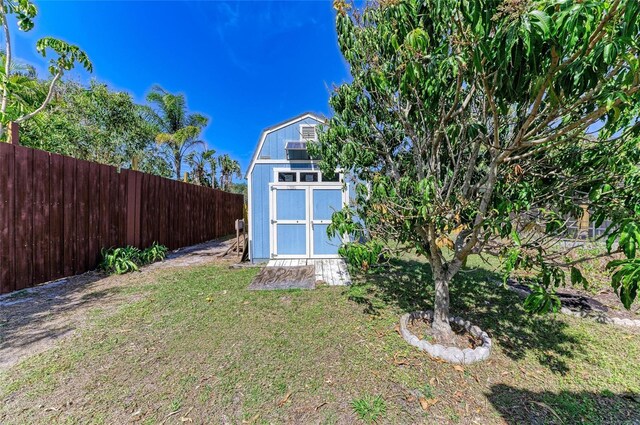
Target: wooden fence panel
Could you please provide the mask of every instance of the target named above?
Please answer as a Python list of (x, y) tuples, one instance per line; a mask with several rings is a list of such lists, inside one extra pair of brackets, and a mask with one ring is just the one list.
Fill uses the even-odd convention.
[(64, 157), (54, 154), (50, 154), (50, 212), (49, 245), (50, 273), (50, 279), (58, 279), (65, 276), (64, 263), (64, 220)]
[(88, 256), (89, 268), (93, 268), (97, 266), (100, 257), (99, 253), (102, 247), (100, 243), (101, 234), (100, 219), (100, 212), (101, 208), (100, 203), (100, 164), (94, 163), (89, 163), (89, 177), (88, 181), (89, 189), (89, 200), (88, 241)]
[(33, 179), (33, 150), (28, 150), (16, 148), (15, 153), (15, 180), (16, 185), (15, 192), (15, 219), (20, 225), (16, 227), (15, 234), (15, 259), (16, 281), (15, 290), (25, 289), (33, 280), (33, 268), (32, 259), (33, 249), (32, 245), (33, 241), (32, 237), (33, 231)]
[(87, 257), (88, 251), (87, 247), (88, 235), (88, 214), (89, 188), (86, 182), (88, 178), (88, 163), (85, 161), (77, 161), (75, 193), (76, 193), (76, 245), (75, 270), (82, 271), (89, 269)]
[(242, 218), (244, 201), (243, 196), (133, 171), (125, 170), (19, 146), (0, 143), (0, 293), (6, 293), (51, 280), (84, 272), (95, 268), (99, 260), (101, 249), (129, 244), (143, 249), (156, 241), (173, 249), (202, 242), (234, 233), (234, 220)]
[(0, 292), (5, 293), (15, 290), (15, 227), (11, 224), (13, 220), (15, 208), (15, 197), (14, 182), (15, 170), (14, 166), (15, 162), (15, 146), (4, 143), (0, 143)]
[(49, 244), (50, 224), (50, 156), (48, 152), (40, 151), (33, 151), (33, 181), (34, 199), (33, 222), (33, 253), (34, 281), (47, 281), (51, 279), (50, 272)]

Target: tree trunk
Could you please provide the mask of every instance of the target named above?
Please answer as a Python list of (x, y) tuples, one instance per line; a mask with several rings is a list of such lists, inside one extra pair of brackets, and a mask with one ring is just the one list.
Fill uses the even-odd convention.
[(449, 307), (450, 303), (449, 294), (449, 288), (450, 280), (441, 272), (439, 273), (434, 273), (435, 287), (434, 312), (432, 327), (435, 333), (445, 341), (451, 338), (452, 330), (449, 323)]
[(177, 180), (181, 180), (182, 179), (181, 170), (181, 158), (177, 157), (175, 159), (176, 174), (176, 178)]
[[(12, 56), (12, 50), (10, 32), (6, 15), (7, 11), (7, 8), (4, 1), (0, 1), (0, 22), (3, 28), (5, 39), (5, 77), (8, 83), (10, 75)], [(9, 93), (8, 88), (8, 84), (5, 84), (2, 91), (2, 98), (0, 104), (0, 113), (5, 114), (8, 104), (8, 99)], [(4, 133), (5, 129), (2, 123), (0, 123), (0, 138)]]

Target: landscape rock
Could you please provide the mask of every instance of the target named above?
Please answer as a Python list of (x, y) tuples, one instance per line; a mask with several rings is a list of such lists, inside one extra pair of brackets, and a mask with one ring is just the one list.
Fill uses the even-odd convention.
[(419, 311), (403, 315), (400, 320), (400, 334), (408, 343), (426, 352), (431, 356), (455, 364), (469, 364), (488, 359), (490, 355), (492, 343), (491, 339), (487, 333), (483, 331), (477, 326), (471, 324), (470, 322), (459, 317), (450, 317), (450, 321), (461, 326), (472, 335), (482, 340), (482, 345), (473, 349), (469, 348), (462, 349), (455, 347), (446, 347), (440, 344), (432, 344), (426, 340), (421, 340), (410, 332), (407, 328), (409, 322), (417, 320), (432, 320), (432, 313), (427, 311)]

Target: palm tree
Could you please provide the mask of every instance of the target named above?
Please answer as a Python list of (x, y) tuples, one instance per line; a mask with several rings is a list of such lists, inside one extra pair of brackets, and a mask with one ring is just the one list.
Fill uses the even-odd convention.
[(221, 186), (223, 190), (229, 190), (232, 183), (233, 176), (241, 177), (241, 170), (239, 162), (236, 160), (231, 159), (229, 155), (225, 154), (218, 157), (218, 163), (220, 167), (221, 175), (220, 180)]
[(191, 152), (184, 158), (192, 170), (193, 180), (196, 184), (204, 186), (211, 185), (214, 189), (216, 185), (216, 177), (217, 165), (215, 155), (216, 150), (211, 149), (198, 152)]
[(154, 105), (145, 107), (147, 119), (157, 127), (156, 142), (167, 147), (174, 166), (176, 178), (180, 180), (183, 159), (186, 153), (196, 145), (204, 145), (203, 141), (199, 139), (202, 130), (208, 123), (208, 118), (203, 115), (195, 113), (189, 114), (187, 110), (186, 99), (183, 94), (173, 94), (168, 92), (160, 86), (154, 86), (147, 96), (147, 101)]

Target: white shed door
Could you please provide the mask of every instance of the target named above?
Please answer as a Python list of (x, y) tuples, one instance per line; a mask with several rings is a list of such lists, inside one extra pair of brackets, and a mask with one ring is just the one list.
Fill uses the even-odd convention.
[(338, 249), (342, 241), (339, 237), (329, 238), (326, 231), (331, 221), (332, 214), (343, 207), (344, 199), (344, 193), (341, 186), (287, 185), (272, 186), (270, 201), (271, 233), (271, 258), (338, 258)]

